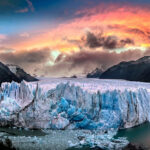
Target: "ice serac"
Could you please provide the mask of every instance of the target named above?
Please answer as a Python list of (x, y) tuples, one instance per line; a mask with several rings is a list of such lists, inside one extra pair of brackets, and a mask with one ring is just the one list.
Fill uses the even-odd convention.
[(1, 87), (0, 96), (0, 123), (2, 127), (7, 125), (28, 128), (33, 128), (68, 129), (98, 129), (105, 130), (123, 128), (127, 128), (135, 126), (143, 123), (150, 120), (150, 97), (149, 92), (145, 89), (140, 87), (135, 90), (126, 89), (120, 90), (119, 89), (103, 90), (102, 91), (100, 87), (97, 91), (90, 90), (92, 91), (86, 90), (79, 84), (75, 84), (76, 80), (73, 82), (68, 82), (58, 83), (54, 86), (51, 85), (54, 83), (47, 83), (47, 85), (43, 85), (39, 82), (32, 84), (24, 81), (19, 84), (14, 82), (10, 83), (3, 83)]

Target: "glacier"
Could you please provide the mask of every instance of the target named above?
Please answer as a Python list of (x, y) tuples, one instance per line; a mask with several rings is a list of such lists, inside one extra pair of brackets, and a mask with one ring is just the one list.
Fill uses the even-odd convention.
[(0, 126), (12, 126), (24, 128), (35, 129), (56, 129), (61, 130), (80, 129), (99, 130), (106, 131), (114, 129), (115, 130), (133, 127), (148, 121), (150, 121), (150, 83), (132, 82), (120, 80), (111, 80), (89, 79), (80, 78), (78, 79), (64, 78), (50, 79), (46, 78), (36, 82), (29, 83), (24, 81), (20, 83), (13, 82), (11, 83), (2, 83), (0, 90)]

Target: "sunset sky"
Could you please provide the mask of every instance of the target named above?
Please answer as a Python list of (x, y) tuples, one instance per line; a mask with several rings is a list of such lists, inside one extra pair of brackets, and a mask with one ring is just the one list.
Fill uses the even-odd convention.
[(57, 77), (77, 75), (84, 75), (91, 71), (97, 67), (105, 70), (109, 67), (122, 61), (135, 60), (146, 55), (150, 55), (150, 0), (72, 0), (0, 0), (0, 61), (6, 64), (16, 64), (24, 68), (27, 72), (41, 76)]

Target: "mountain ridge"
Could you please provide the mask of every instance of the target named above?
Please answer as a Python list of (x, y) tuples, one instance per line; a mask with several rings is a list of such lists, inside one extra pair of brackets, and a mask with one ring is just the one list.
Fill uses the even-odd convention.
[(99, 68), (96, 68), (96, 69), (89, 73), (88, 73), (86, 77), (89, 78), (99, 78), (99, 75), (100, 77), (103, 72), (103, 70)]
[(122, 79), (132, 81), (133, 81), (150, 82), (150, 56), (145, 56), (143, 57), (138, 59), (134, 61), (123, 61), (109, 68), (105, 71), (99, 76), (96, 78), (107, 79)]
[[(29, 82), (32, 81), (37, 81), (39, 80), (26, 73), (23, 69), (18, 66), (17, 65), (16, 73), (12, 70), (10, 66), (10, 65), (6, 65), (1, 62), (0, 63), (0, 84), (3, 82), (10, 82), (14, 81), (17, 82), (21, 82), (22, 80), (29, 81)], [(15, 66), (16, 65), (12, 65), (11, 66)]]

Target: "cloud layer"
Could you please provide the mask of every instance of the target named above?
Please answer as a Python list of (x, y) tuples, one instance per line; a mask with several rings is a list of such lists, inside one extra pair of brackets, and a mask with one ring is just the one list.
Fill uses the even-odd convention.
[[(71, 76), (75, 74), (78, 75), (85, 75), (89, 72), (97, 67), (102, 68), (105, 70), (109, 67), (123, 61), (135, 60), (146, 55), (150, 55), (150, 50), (142, 51), (138, 49), (136, 50), (129, 50), (124, 52), (118, 53), (114, 52), (116, 51), (111, 52), (104, 50), (101, 51), (97, 50), (92, 51), (90, 50), (82, 50), (77, 52), (73, 52), (69, 54), (64, 54), (62, 53), (57, 56), (56, 59), (54, 59), (52, 50), (48, 48), (44, 48), (42, 49), (33, 49), (32, 51), (14, 52), (6, 52), (8, 53), (1, 52), (0, 56), (0, 60), (6, 63), (13, 64), (17, 64), (24, 68), (25, 68), (25, 70), (29, 72), (29, 73), (46, 76), (60, 77), (67, 76)], [(49, 63), (47, 62), (53, 62), (53, 64)]]
[(59, 55), (56, 60), (57, 60), (53, 66), (47, 66), (45, 70), (46, 70), (45, 73), (47, 75), (56, 76), (61, 74), (61, 76), (70, 76), (74, 74), (81, 75), (81, 74), (84, 75), (86, 74), (97, 67), (102, 68), (105, 70), (109, 67), (123, 61), (135, 60), (146, 55), (150, 55), (150, 50), (146, 50), (145, 52), (141, 52), (143, 51), (136, 49), (138, 50), (129, 50), (125, 52), (120, 53), (105, 51), (92, 51), (84, 50), (63, 56), (62, 54)]
[[(71, 2), (67, 0), (58, 4), (49, 0), (40, 2), (38, 3), (32, 0), (13, 0), (17, 3), (15, 4), (7, 0), (2, 0), (3, 2), (0, 1), (0, 12), (7, 13), (14, 12), (14, 16), (5, 15), (7, 16), (4, 20), (4, 25), (2, 22), (2, 27), (0, 35), (0, 61), (19, 65), (24, 68), (27, 72), (34, 73), (38, 75), (55, 76), (60, 76), (84, 75), (97, 67), (107, 68), (122, 61), (135, 60), (145, 55), (149, 55), (150, 39), (150, 20), (148, 19), (150, 15), (150, 5), (129, 3), (121, 3), (117, 0), (115, 4), (108, 0), (99, 2), (97, 0), (89, 1), (78, 1)], [(49, 11), (54, 12), (53, 17), (49, 15)], [(4, 10), (2, 6), (6, 8), (7, 5), (8, 10)], [(72, 2), (77, 7), (73, 8)], [(11, 27), (9, 22), (12, 19)], [(59, 5), (64, 3), (67, 5)], [(81, 3), (82, 7), (78, 5)]]
[(102, 34), (95, 35), (94, 33), (88, 31), (85, 39), (85, 44), (91, 48), (103, 47), (105, 49), (112, 49), (121, 48), (127, 45), (127, 44), (130, 45), (134, 45), (134, 41), (132, 39), (128, 38), (119, 40), (116, 36), (106, 36), (108, 37), (102, 36)]

